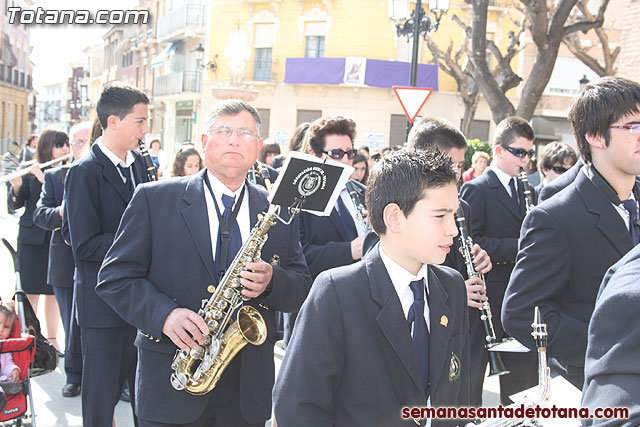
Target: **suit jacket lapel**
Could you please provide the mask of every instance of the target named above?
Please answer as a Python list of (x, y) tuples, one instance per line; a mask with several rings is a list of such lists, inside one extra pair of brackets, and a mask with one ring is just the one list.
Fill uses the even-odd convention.
[(448, 368), (450, 355), (447, 353), (449, 340), (450, 340), (453, 328), (447, 327), (443, 325), (454, 321), (454, 317), (453, 312), (448, 304), (448, 294), (430, 266), (428, 272), (429, 301), (430, 333), (430, 343), (436, 343), (430, 345), (430, 380), (432, 388), (438, 384), (443, 372), (449, 372)]
[(189, 180), (184, 192), (183, 199), (187, 205), (181, 212), (183, 218), (200, 256), (214, 284), (218, 283), (217, 275), (215, 272), (210, 232), (209, 219), (204, 192), (205, 191), (203, 177), (207, 170), (206, 168), (200, 173), (196, 174)]
[(625, 255), (633, 246), (630, 234), (622, 218), (606, 197), (590, 180), (584, 173), (579, 173), (575, 180), (576, 189), (581, 195), (589, 212), (598, 216), (597, 227), (617, 250), (621, 256)]
[(136, 185), (136, 186), (142, 183), (148, 182), (148, 179), (145, 166), (144, 161), (141, 156), (134, 153), (135, 160), (133, 164), (132, 163), (132, 168)]
[(493, 171), (489, 169), (485, 173), (487, 174), (487, 178), (491, 188), (493, 189), (496, 197), (501, 204), (515, 216), (520, 220), (524, 218), (517, 207), (516, 207), (514, 202), (509, 195), (497, 176)]
[(245, 197), (249, 196), (250, 225), (251, 229), (254, 227), (258, 219), (258, 214), (265, 213), (268, 209), (269, 205), (268, 201), (265, 196), (261, 195), (259, 190), (255, 185), (245, 181), (246, 188), (245, 193)]
[(92, 146), (92, 154), (96, 159), (97, 162), (102, 165), (103, 171), (103, 175), (107, 181), (111, 184), (120, 197), (122, 198), (124, 202), (128, 204), (131, 198), (131, 195), (126, 185), (122, 179), (116, 168), (106, 155), (105, 155), (97, 144)]
[(337, 207), (334, 207), (331, 212), (329, 218), (330, 222), (335, 226), (343, 241), (346, 241), (346, 232), (343, 224), (339, 214), (337, 210)]
[(385, 337), (409, 373), (420, 394), (424, 394), (420, 370), (418, 364), (418, 360), (409, 331), (407, 322), (404, 316), (401, 304), (379, 254), (379, 244), (372, 251), (365, 259), (367, 272), (369, 279), (372, 297), (381, 307), (376, 320)]

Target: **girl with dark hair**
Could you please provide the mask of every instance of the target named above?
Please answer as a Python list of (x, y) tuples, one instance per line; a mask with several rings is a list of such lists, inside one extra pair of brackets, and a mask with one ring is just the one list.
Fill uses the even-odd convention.
[(368, 157), (362, 151), (358, 151), (353, 161), (352, 165), (355, 169), (349, 179), (356, 180), (366, 186), (369, 174), (369, 168)]
[(49, 252), (50, 231), (46, 231), (36, 226), (33, 222), (33, 214), (40, 196), (44, 175), (38, 164), (62, 157), (69, 153), (69, 138), (65, 132), (48, 129), (41, 134), (36, 153), (36, 163), (30, 169), (30, 173), (21, 177), (17, 177), (10, 181), (11, 187), (8, 198), (8, 206), (15, 210), (24, 206), (25, 210), (19, 221), (18, 241), (18, 258), (21, 266), (20, 275), (21, 284), (33, 308), (37, 310), (40, 295), (45, 295), (45, 317), (48, 340), (59, 350), (56, 339), (60, 317), (58, 306), (54, 296), (52, 287), (47, 283), (47, 272)]
[(204, 167), (202, 159), (198, 151), (191, 145), (184, 145), (176, 154), (173, 164), (172, 173), (172, 177), (178, 177), (191, 175), (196, 173)]

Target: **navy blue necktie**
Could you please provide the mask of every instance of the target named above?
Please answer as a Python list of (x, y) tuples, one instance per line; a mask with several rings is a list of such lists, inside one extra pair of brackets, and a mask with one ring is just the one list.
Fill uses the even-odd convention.
[(429, 387), (429, 357), (430, 351), (429, 336), (429, 332), (424, 315), (425, 304), (424, 295), (424, 281), (423, 279), (410, 282), (410, 287), (414, 296), (414, 302), (409, 310), (407, 320), (410, 327), (413, 322), (413, 342), (417, 354), (423, 381), (423, 385), (426, 393)]
[(131, 194), (133, 193), (134, 189), (134, 185), (131, 176), (131, 172), (130, 167), (124, 167), (118, 164), (117, 166), (125, 180), (125, 184), (129, 190)]
[(346, 240), (351, 241), (355, 239), (358, 235), (353, 218), (351, 214), (340, 196), (338, 197), (337, 206), (339, 215), (345, 229), (346, 235)]
[(509, 180), (509, 185), (511, 192), (511, 197), (512, 199), (515, 203), (518, 208), (520, 207), (520, 202), (516, 184), (515, 182), (515, 178), (512, 177), (510, 181)]
[(636, 201), (632, 199), (629, 199), (622, 202), (623, 206), (629, 213), (629, 227), (632, 240), (634, 246), (640, 244), (640, 235), (637, 224), (638, 220), (638, 213), (637, 208)]
[[(231, 231), (226, 264), (224, 267), (225, 271), (230, 264), (239, 250), (242, 244), (242, 240), (238, 223), (235, 221)], [(224, 206), (223, 219), (226, 225), (227, 224), (232, 213), (235, 200), (235, 196), (229, 196), (223, 193), (222, 200)], [(219, 224), (219, 230), (215, 257), (216, 271), (220, 271), (221, 267), (219, 264), (221, 254), (222, 240), (222, 224)]]

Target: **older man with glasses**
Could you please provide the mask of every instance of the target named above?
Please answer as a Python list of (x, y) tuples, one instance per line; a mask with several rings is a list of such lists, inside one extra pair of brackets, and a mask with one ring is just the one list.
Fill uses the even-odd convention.
[(269, 207), (266, 190), (246, 181), (247, 172), (256, 161), (263, 142), (260, 132), (260, 118), (256, 109), (244, 101), (227, 100), (214, 105), (201, 139), (206, 167), (199, 174), (143, 185), (135, 192), (99, 274), (98, 294), (128, 322), (138, 328), (137, 410), (140, 426), (263, 426), (271, 414), (271, 393), (274, 382), (273, 348), (275, 341), (275, 311), (297, 311), (312, 285), (300, 246), (297, 218), (289, 225), (278, 223), (270, 229), (260, 259), (247, 263), (248, 270), (241, 273), (242, 296), (248, 299), (243, 303), (258, 311), (267, 326), (267, 336), (264, 344), (243, 346), (223, 372), (215, 388), (204, 395), (191, 394), (172, 381), (172, 363), (177, 350), (196, 351), (210, 338), (209, 325), (198, 313), (203, 300), (208, 300), (243, 243), (247, 242), (260, 214)]

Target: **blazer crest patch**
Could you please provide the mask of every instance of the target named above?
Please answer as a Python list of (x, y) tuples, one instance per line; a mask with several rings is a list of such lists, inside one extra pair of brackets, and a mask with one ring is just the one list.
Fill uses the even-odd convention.
[(449, 380), (452, 382), (456, 382), (459, 380), (461, 372), (460, 360), (458, 356), (454, 353), (452, 351), (450, 363)]

